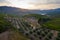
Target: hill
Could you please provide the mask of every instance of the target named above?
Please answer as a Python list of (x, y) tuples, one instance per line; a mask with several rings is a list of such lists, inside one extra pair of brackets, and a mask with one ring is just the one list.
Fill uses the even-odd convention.
[(53, 17), (60, 17), (60, 8), (55, 9), (47, 10), (42, 10), (43, 13), (46, 13), (46, 15), (49, 15)]
[(20, 15), (31, 14), (40, 14), (53, 15), (57, 15), (55, 14), (60, 15), (60, 8), (53, 9), (47, 10), (31, 10), (19, 8), (13, 7), (4, 6), (0, 6), (0, 13), (5, 13), (15, 15), (13, 14), (17, 15), (22, 16)]
[(16, 28), (9, 22), (4, 18), (5, 16), (5, 14), (1, 14), (0, 12), (0, 40), (30, 40), (21, 33), (16, 29), (18, 28)]
[(0, 14), (0, 33), (4, 32), (5, 31), (6, 31), (11, 28), (11, 24), (4, 19), (4, 15), (2, 14)]
[[(26, 17), (29, 18), (33, 20), (33, 19), (36, 20), (37, 18), (38, 22), (42, 27), (46, 27), (50, 29), (53, 29), (53, 30), (59, 30), (60, 31), (60, 18), (58, 17), (47, 16), (47, 15), (39, 15), (39, 14), (29, 14), (29, 15), (25, 15), (24, 17)], [(35, 18), (35, 19), (34, 18)]]
[(21, 16), (22, 15), (30, 13), (27, 11), (29, 10), (19, 8), (13, 7), (4, 6), (0, 6), (0, 13), (8, 14), (17, 15)]

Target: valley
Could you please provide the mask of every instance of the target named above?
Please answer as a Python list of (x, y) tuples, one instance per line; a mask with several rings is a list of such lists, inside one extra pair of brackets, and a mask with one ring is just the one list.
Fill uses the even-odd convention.
[[(40, 25), (45, 23), (42, 23), (40, 24), (38, 23), (38, 19), (42, 17), (43, 18), (44, 17), (45, 18), (46, 16), (42, 16), (42, 15), (41, 16), (39, 15), (38, 17), (35, 14), (31, 14), (30, 16), (25, 16), (23, 18), (21, 17), (8, 16), (8, 15), (6, 15), (4, 17), (5, 20), (7, 20), (8, 22), (10, 22), (13, 27), (12, 28), (10, 28), (11, 31), (10, 32), (12, 32), (13, 35), (14, 35), (12, 31), (14, 29), (14, 31), (18, 31), (19, 33), (18, 34), (22, 33), (22, 35), (26, 36), (27, 40), (49, 40), (50, 39), (50, 40), (57, 40), (57, 39), (60, 40), (60, 38), (59, 38), (60, 36), (59, 36), (60, 31), (59, 31), (55, 29), (56, 30), (52, 29), (54, 26), (53, 27), (49, 28), (50, 26), (47, 27), (42, 25)], [(9, 35), (10, 38), (9, 39), (11, 39), (11, 37), (13, 37), (13, 36), (10, 37)], [(40, 21), (42, 22), (46, 20)], [(35, 17), (37, 18), (35, 19)], [(33, 25), (32, 27), (31, 25)], [(26, 39), (24, 38), (24, 40)], [(18, 36), (15, 36), (18, 37)], [(12, 39), (15, 40), (12, 38)], [(38, 14), (37, 14), (38, 15)], [(39, 16), (40, 16), (40, 17)], [(30, 20), (30, 21), (29, 21)], [(36, 20), (37, 20), (37, 21)], [(33, 22), (34, 21), (34, 22)], [(39, 25), (38, 24), (39, 24)], [(19, 37), (20, 38), (20, 37)]]
[[(1, 8), (0, 6), (0, 40), (5, 40), (3, 39), (8, 40), (60, 40), (60, 15), (59, 12), (60, 14), (60, 9), (56, 9), (46, 10), (33, 10), (21, 9), (13, 7), (2, 6)], [(55, 13), (55, 11), (56, 11), (56, 12)], [(42, 14), (43, 14), (43, 15), (42, 16)]]

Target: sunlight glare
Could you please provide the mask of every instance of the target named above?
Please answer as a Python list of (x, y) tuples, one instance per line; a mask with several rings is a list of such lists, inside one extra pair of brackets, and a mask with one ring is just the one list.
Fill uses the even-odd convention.
[(8, 2), (10, 2), (12, 6), (21, 8), (25, 8), (26, 9), (32, 6), (33, 5), (29, 5), (28, 2), (21, 1), (17, 0), (8, 0)]

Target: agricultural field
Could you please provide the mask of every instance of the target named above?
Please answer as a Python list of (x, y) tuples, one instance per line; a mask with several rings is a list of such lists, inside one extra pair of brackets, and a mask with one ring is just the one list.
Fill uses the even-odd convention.
[[(59, 24), (60, 23), (60, 18), (52, 18), (45, 15), (38, 15), (38, 14), (29, 14), (29, 15), (24, 15), (23, 17), (13, 16), (13, 15), (5, 15), (5, 14), (1, 14), (1, 16), (0, 16), (0, 29), (2, 34), (0, 34), (0, 35), (2, 35), (2, 38), (4, 35), (8, 35), (6, 37), (3, 38), (10, 37), (8, 39), (10, 39), (10, 40), (49, 40), (50, 39), (50, 40), (60, 40), (60, 36), (59, 35), (60, 35), (60, 27), (59, 27), (60, 25)], [(3, 35), (3, 34), (5, 34)], [(6, 39), (6, 40), (8, 40)]]
[(4, 14), (0, 14), (0, 40), (30, 40), (28, 38), (23, 35), (23, 34), (18, 31), (16, 27), (11, 24), (11, 22), (10, 22), (6, 19), (6, 15)]
[(60, 18), (53, 18), (52, 20), (47, 22), (44, 24), (43, 25), (47, 27), (55, 30), (59, 30), (60, 32)]

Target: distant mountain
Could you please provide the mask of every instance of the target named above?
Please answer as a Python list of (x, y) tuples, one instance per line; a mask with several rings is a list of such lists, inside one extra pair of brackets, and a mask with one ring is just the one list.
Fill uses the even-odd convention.
[(58, 8), (56, 9), (45, 10), (31, 10), (31, 12), (40, 13), (51, 14), (52, 13), (53, 14), (57, 13), (60, 14), (60, 8)]
[(19, 8), (13, 7), (4, 6), (0, 6), (0, 13), (5, 13), (10, 14), (21, 15), (28, 14), (29, 13), (28, 10)]
[(53, 15), (60, 14), (60, 8), (48, 10), (31, 10), (19, 8), (13, 7), (4, 6), (0, 6), (0, 12), (3, 13), (14, 14), (18, 15), (31, 14), (42, 14)]
[(42, 10), (42, 12), (44, 12), (48, 14), (60, 14), (60, 8), (55, 9), (47, 10)]
[(60, 8), (57, 8), (57, 9), (45, 10), (42, 11), (48, 14), (46, 15), (50, 15), (54, 17), (59, 17), (60, 19)]

